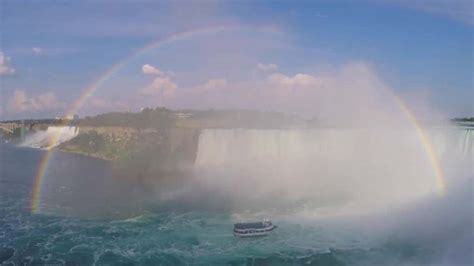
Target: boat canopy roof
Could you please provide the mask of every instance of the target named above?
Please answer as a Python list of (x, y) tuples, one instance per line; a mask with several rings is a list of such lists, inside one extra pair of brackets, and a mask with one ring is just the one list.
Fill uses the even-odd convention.
[(250, 223), (236, 223), (234, 226), (235, 229), (258, 229), (265, 228), (271, 225), (271, 222), (254, 222)]

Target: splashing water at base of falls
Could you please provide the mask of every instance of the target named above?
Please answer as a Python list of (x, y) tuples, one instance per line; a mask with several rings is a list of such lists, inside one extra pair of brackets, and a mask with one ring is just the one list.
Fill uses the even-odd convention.
[[(436, 192), (436, 177), (425, 150), (414, 130), (401, 129), (333, 129), (283, 130), (213, 129), (207, 129), (202, 132), (199, 139), (198, 152), (195, 164), (196, 174), (205, 187), (213, 187), (218, 191), (224, 191), (240, 204), (250, 199), (261, 200), (268, 199), (313, 203), (321, 205), (336, 203), (349, 206), (353, 211), (356, 207), (372, 208), (407, 202)], [(444, 130), (432, 129), (429, 133), (442, 162), (447, 164), (454, 158), (469, 162), (472, 158), (472, 131)]]
[(41, 130), (27, 135), (24, 140), (20, 144), (20, 146), (27, 147), (45, 149), (49, 149), (54, 147), (77, 136), (78, 132), (79, 132), (79, 128), (74, 126), (50, 126), (44, 131)]

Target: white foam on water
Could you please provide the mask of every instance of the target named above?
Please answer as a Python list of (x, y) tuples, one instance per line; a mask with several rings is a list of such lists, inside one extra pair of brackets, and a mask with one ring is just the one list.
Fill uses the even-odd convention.
[(38, 131), (32, 134), (27, 135), (23, 141), (21, 142), (19, 146), (35, 148), (44, 149), (50, 149), (58, 145), (75, 137), (79, 132), (79, 128), (74, 126), (50, 126), (44, 131)]

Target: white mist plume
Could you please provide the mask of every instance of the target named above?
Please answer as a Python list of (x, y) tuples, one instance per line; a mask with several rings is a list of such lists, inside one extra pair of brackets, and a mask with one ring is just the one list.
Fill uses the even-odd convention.
[[(423, 196), (438, 193), (432, 166), (415, 132), (410, 129), (391, 128), (387, 129), (341, 129), (319, 128), (321, 129), (284, 130), (208, 129), (201, 133), (197, 158), (195, 164), (200, 180), (210, 187), (216, 186), (216, 191), (225, 191), (239, 200), (253, 198), (257, 199), (274, 197), (275, 202), (282, 201), (306, 201), (310, 204), (319, 205), (323, 202), (338, 205), (343, 204), (376, 207), (385, 207), (392, 204), (412, 201)], [(450, 144), (446, 142), (449, 136), (440, 136), (445, 133), (432, 132), (438, 135), (439, 146)], [(444, 150), (443, 155), (448, 157), (454, 155), (453, 150)]]
[[(40, 130), (38, 131), (26, 136), (24, 140), (20, 144), (20, 146), (45, 149), (49, 149), (73, 138), (78, 135), (78, 128), (73, 126), (49, 126), (46, 131)], [(54, 143), (52, 142), (54, 137)], [(54, 144), (54, 146), (50, 145)]]
[[(191, 188), (196, 194), (198, 187), (224, 197), (236, 208), (257, 206), (259, 202), (268, 207), (277, 208), (282, 204), (304, 204), (315, 207), (328, 206), (343, 208), (352, 212), (363, 212), (376, 208), (388, 209), (392, 206), (415, 201), (424, 197), (439, 194), (433, 162), (429, 158), (426, 145), (422, 142), (413, 122), (405, 114), (389, 88), (366, 63), (348, 64), (332, 74), (313, 76), (303, 84), (292, 82), (265, 87), (259, 92), (261, 97), (253, 98), (273, 106), (318, 118), (319, 126), (315, 129), (270, 130), (210, 129), (201, 132), (194, 172), (195, 176)], [(460, 163), (452, 160), (461, 150), (452, 142), (462, 142), (464, 132), (450, 129), (448, 125), (438, 125), (424, 128), (434, 146), (443, 166), (452, 169)], [(278, 97), (282, 90), (288, 91), (287, 97)], [(183, 190), (183, 194), (194, 192)], [(285, 79), (299, 77), (295, 75)], [(446, 174), (452, 173), (446, 168)]]

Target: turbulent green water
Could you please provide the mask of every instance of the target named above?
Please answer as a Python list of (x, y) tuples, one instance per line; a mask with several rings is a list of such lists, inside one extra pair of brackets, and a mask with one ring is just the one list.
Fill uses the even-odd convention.
[[(0, 212), (0, 263), (7, 265), (41, 265), (45, 264), (64, 265), (310, 265), (466, 265), (472, 264), (472, 198), (471, 181), (452, 196), (433, 200), (427, 199), (414, 209), (382, 212), (374, 216), (338, 216), (321, 219), (312, 219), (303, 206), (297, 207), (298, 211), (281, 211), (274, 209), (241, 209), (237, 211), (209, 193), (181, 201), (165, 201), (150, 184), (142, 180), (115, 177), (109, 165), (103, 162), (71, 154), (55, 153), (43, 183), (40, 207), (37, 213), (31, 213), (29, 208), (34, 176), (43, 151), (1, 145)], [(232, 235), (233, 224), (241, 220), (260, 219), (268, 217), (280, 227), (268, 237), (250, 239), (240, 239)], [(457, 210), (455, 204), (471, 201)], [(455, 218), (460, 213), (465, 213), (461, 217)]]

